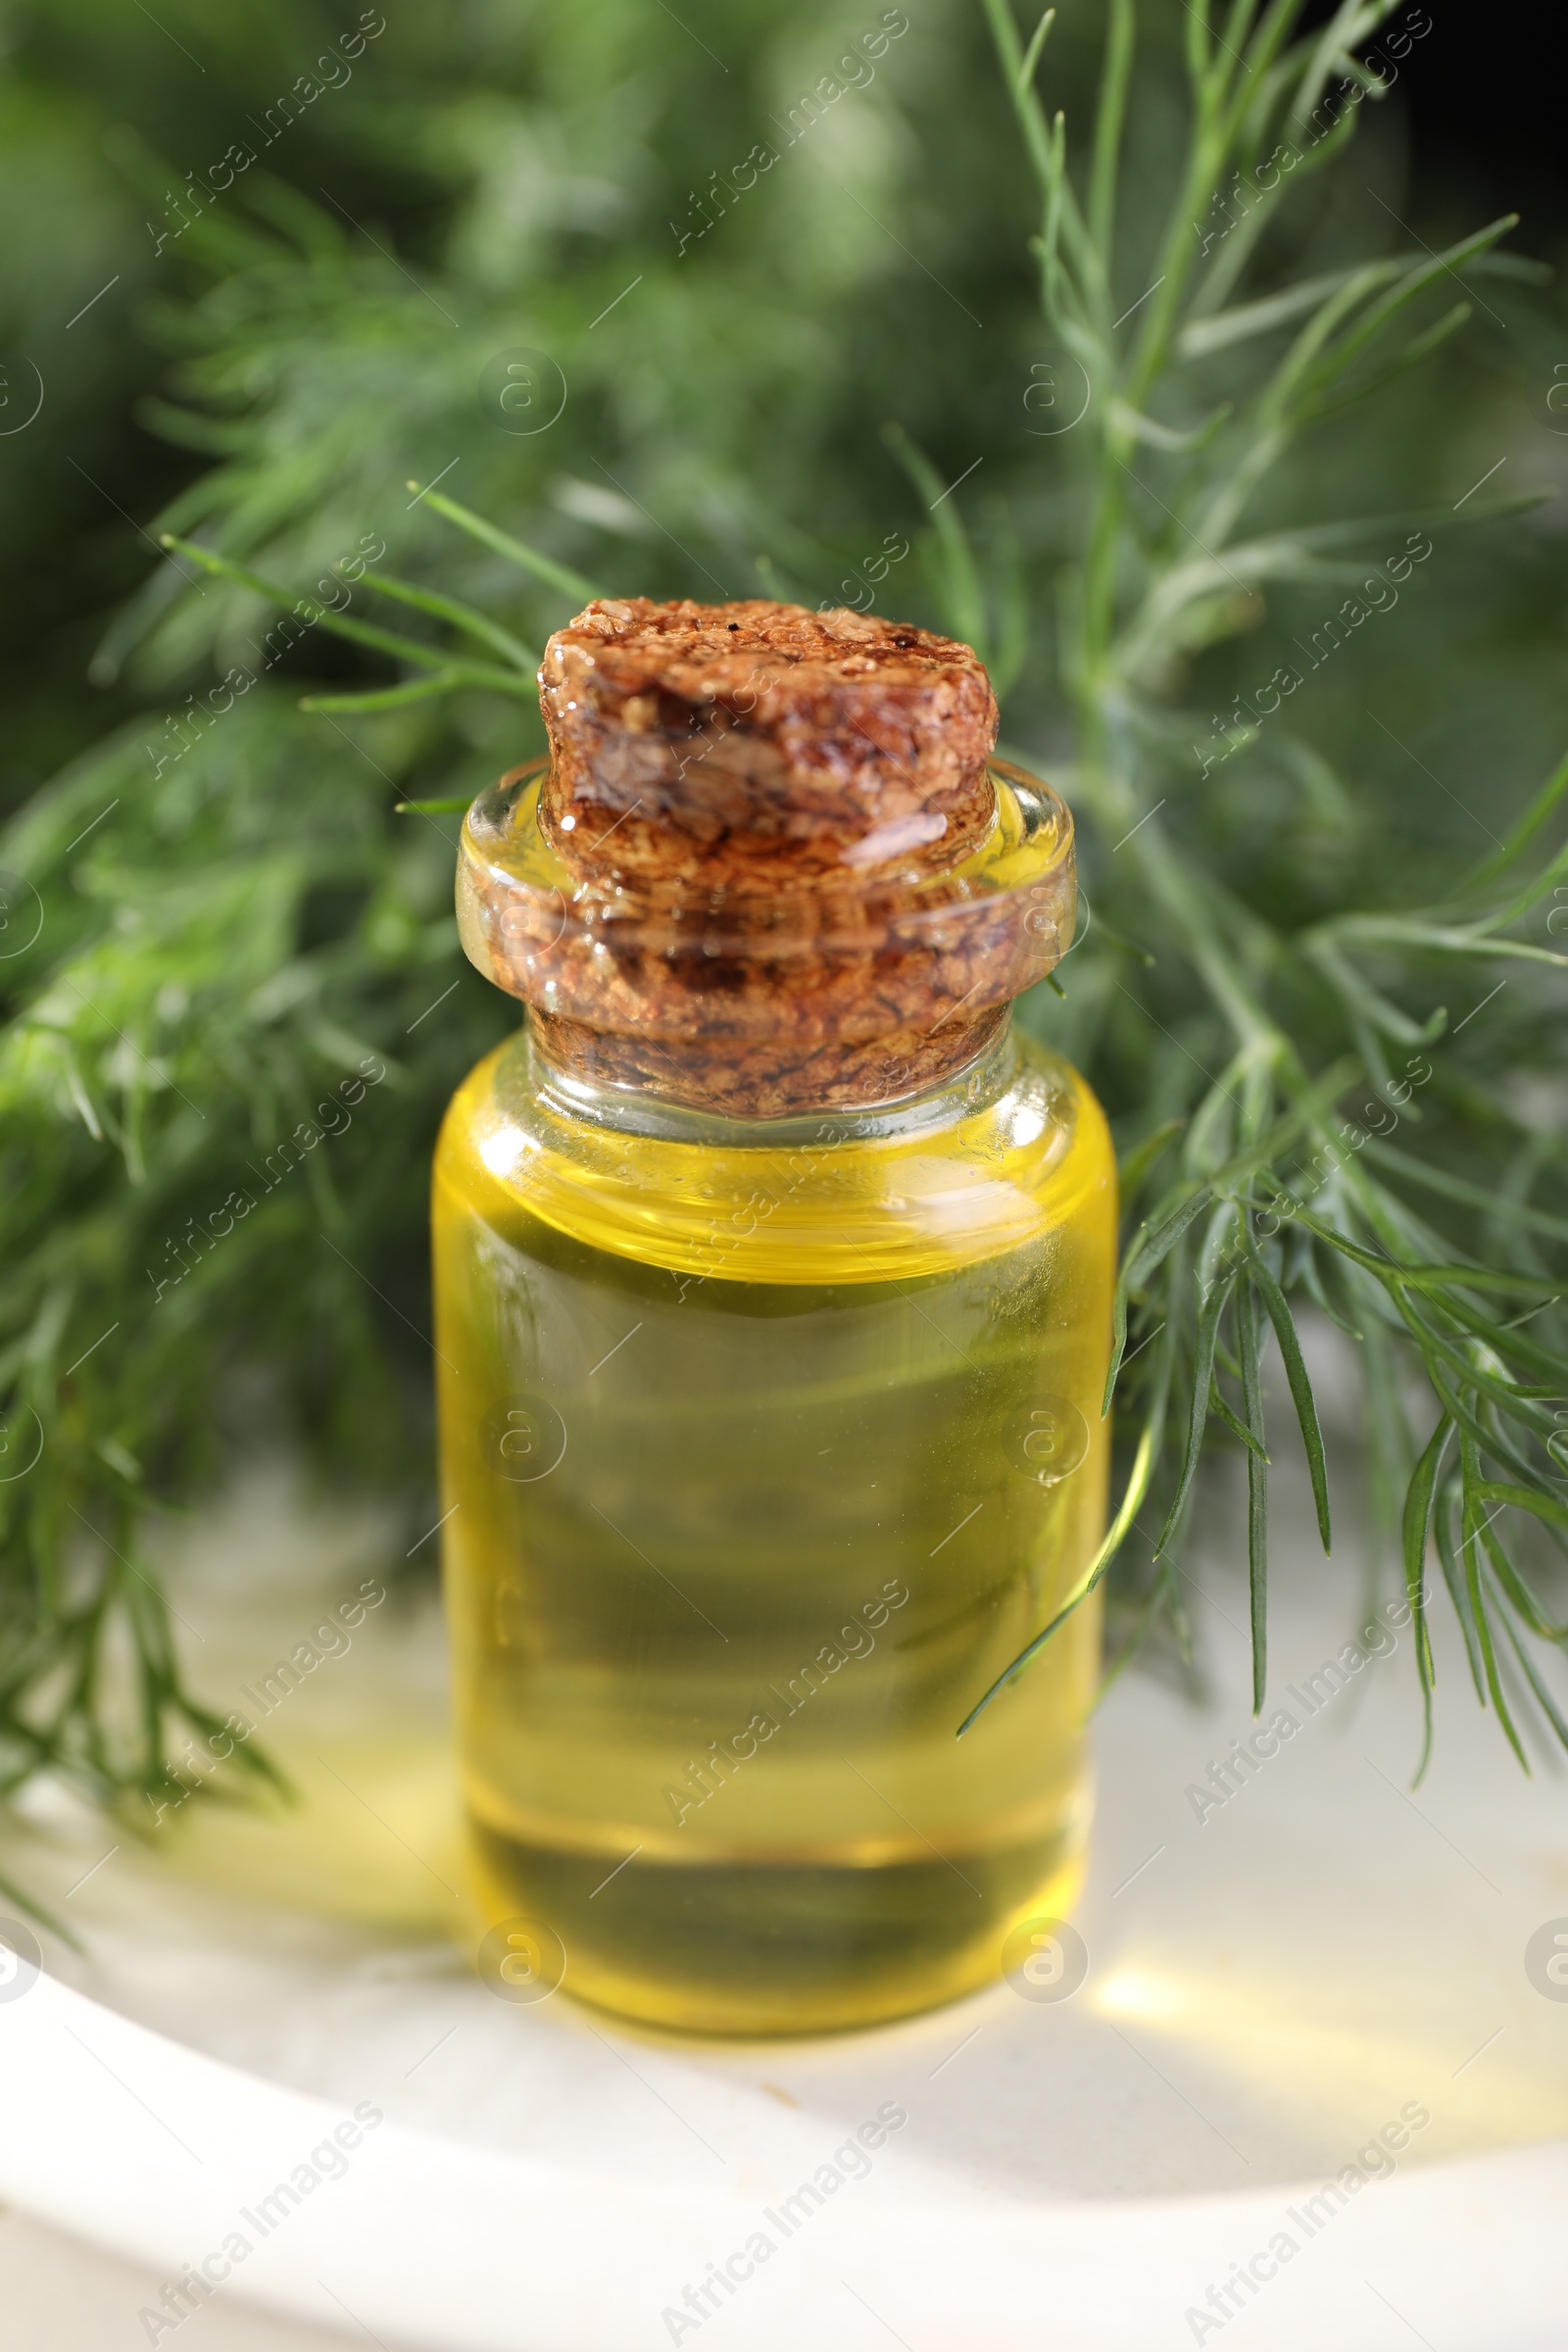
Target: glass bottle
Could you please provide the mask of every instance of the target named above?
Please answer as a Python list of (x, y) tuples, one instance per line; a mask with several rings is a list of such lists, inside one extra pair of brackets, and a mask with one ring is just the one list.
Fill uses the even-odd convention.
[[(1077, 1074), (1010, 1025), (1011, 998), (1050, 970), (1073, 931), (1071, 818), (1050, 788), (982, 751), (952, 790), (943, 763), (965, 714), (921, 707), (932, 666), (978, 665), (964, 648), (851, 614), (799, 615), (790, 667), (773, 651), (785, 607), (594, 606), (551, 645), (542, 676), (554, 753), (479, 798), (463, 831), (458, 907), (469, 957), (529, 1006), (524, 1028), (469, 1074), (446, 1117), (434, 1176), (436, 1337), (457, 1730), (480, 1907), (515, 1953), (513, 1985), (566, 1989), (624, 2016), (696, 2033), (788, 2034), (862, 2025), (938, 2004), (995, 1977), (1019, 1922), (1067, 1912), (1080, 1881), (1089, 1809), (1083, 1736), (1099, 1660), (1096, 1597), (1073, 1610), (1023, 1682), (955, 1737), (977, 1700), (1080, 1585), (1102, 1534), (1108, 1431), (1101, 1418), (1114, 1264), (1115, 1166), (1102, 1111)], [(751, 867), (731, 826), (719, 879), (688, 854), (712, 802), (692, 766), (727, 758), (725, 792), (777, 805), (780, 709), (844, 736), (843, 710), (801, 683), (813, 662), (855, 706), (867, 650), (888, 672), (914, 671), (883, 761), (828, 844), (760, 822)], [(706, 644), (725, 631), (718, 676), (659, 673), (669, 612)], [(625, 728), (614, 666), (655, 669), (659, 727)], [(880, 829), (887, 856), (845, 856)]]

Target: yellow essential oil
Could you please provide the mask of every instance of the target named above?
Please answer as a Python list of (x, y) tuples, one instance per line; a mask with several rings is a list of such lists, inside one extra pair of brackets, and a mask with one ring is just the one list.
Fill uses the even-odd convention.
[(478, 1066), (451, 1106), (437, 1160), (435, 1215), (448, 1577), (464, 1776), (489, 1917), (543, 1919), (564, 1945), (569, 1988), (612, 2009), (688, 2031), (779, 2033), (870, 2022), (937, 2003), (996, 1975), (1006, 1932), (1025, 1915), (1064, 1915), (1077, 1888), (1087, 1820), (1082, 1730), (1096, 1676), (1098, 1626), (1093, 1599), (1067, 1621), (1023, 1685), (956, 1740), (961, 1717), (1048, 1618), (1089, 1562), (1102, 1527), (1105, 1439), (1100, 1415), (1113, 1261), (1114, 1172), (1103, 1119), (1080, 1081), (1037, 1048), (1009, 1037), (959, 1086), (900, 1112), (776, 1123), (764, 1140), (704, 1115), (601, 1125), (562, 1094), (523, 1034)]
[(813, 918), (814, 972), (833, 919), (894, 1006), (871, 1074), (854, 1037), (794, 1043), (808, 992), (769, 913), (763, 952), (718, 894), (673, 909), (563, 867), (536, 784), (510, 778), (469, 815), (459, 899), (469, 955), (531, 1004), (525, 1029), (474, 1070), (452, 1102), (436, 1157), (434, 1229), (447, 1585), (461, 1767), (483, 1921), (582, 1999), (650, 2024), (708, 2034), (801, 2034), (868, 2024), (938, 2004), (995, 1977), (1018, 1922), (1065, 1914), (1079, 1886), (1089, 1810), (1083, 1741), (1099, 1665), (1095, 1597), (1070, 1613), (1030, 1673), (956, 1737), (969, 1710), (1084, 1580), (1102, 1532), (1108, 1433), (1101, 1417), (1114, 1263), (1115, 1168), (1102, 1113), (1077, 1075), (1006, 1024), (1006, 998), (1054, 961), (1071, 925), (1070, 820), (1044, 786), (993, 768), (994, 819), (966, 864)]

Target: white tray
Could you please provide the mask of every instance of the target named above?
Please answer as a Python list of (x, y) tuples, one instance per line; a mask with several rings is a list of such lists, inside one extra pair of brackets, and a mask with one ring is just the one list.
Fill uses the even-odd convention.
[[(455, 1884), (438, 1623), (427, 1600), (393, 1593), (265, 1727), (307, 1799), (286, 1821), (192, 1804), (152, 1830), (145, 1850), (43, 1791), (5, 1858), (72, 1920), (82, 1953), (44, 1937), (46, 1974), (0, 2007), (0, 2198), (174, 2279), (239, 2230), (250, 2242), (218, 2293), (424, 2352), (634, 2352), (674, 2342), (756, 2352), (1151, 2352), (1197, 2342), (1363, 2352), (1557, 2352), (1568, 2163), (1568, 2007), (1525, 1968), (1531, 1936), (1568, 1911), (1568, 1826), (1561, 1767), (1544, 1755), (1527, 1782), (1472, 1700), (1455, 1642), (1446, 1642), (1436, 1763), (1411, 1798), (1420, 1721), (1406, 1636), (1312, 1716), (1288, 1694), (1340, 1649), (1359, 1612), (1355, 1560), (1318, 1561), (1303, 1491), (1280, 1447), (1270, 1687), (1304, 1728), (1201, 1823), (1187, 1790), (1248, 1727), (1244, 1595), (1232, 1571), (1203, 1568), (1192, 1594), (1215, 1684), (1208, 1713), (1145, 1674), (1128, 1675), (1102, 1710), (1094, 1873), (1078, 1917), (1092, 1968), (1071, 2000), (1035, 2003), (1003, 1985), (926, 2019), (832, 2041), (702, 2047), (624, 2033), (562, 1996), (524, 2008), (493, 1998), (447, 1940)], [(256, 1483), (183, 1538), (174, 1592), (206, 1690), (225, 1707), (384, 1560), (383, 1530), (300, 1509), (280, 1480)], [(767, 2218), (888, 2103), (908, 2121), (790, 2235)], [(383, 2117), (267, 2234), (249, 2215), (363, 2104)], [(775, 2249), (698, 2322), (684, 2299), (760, 2230)], [(1220, 1506), (1205, 1556), (1235, 1559), (1239, 1529)]]

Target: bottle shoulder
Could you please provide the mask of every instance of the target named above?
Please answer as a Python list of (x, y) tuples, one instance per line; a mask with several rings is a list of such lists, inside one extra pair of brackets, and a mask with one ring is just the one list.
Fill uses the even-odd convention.
[(919, 1278), (956, 1270), (1085, 1225), (1112, 1238), (1116, 1211), (1114, 1156), (1103, 1114), (1082, 1076), (1037, 1042), (1015, 1033), (1005, 1082), (975, 1101), (955, 1100), (952, 1115), (871, 1122), (834, 1117), (758, 1128), (755, 1136), (649, 1133), (576, 1114), (542, 1086), (524, 1037), (510, 1040), (474, 1068), (453, 1099), (437, 1145), (436, 1216), (466, 1216), (526, 1249), (530, 1218), (583, 1243), (647, 1263), (711, 1279), (818, 1285)]

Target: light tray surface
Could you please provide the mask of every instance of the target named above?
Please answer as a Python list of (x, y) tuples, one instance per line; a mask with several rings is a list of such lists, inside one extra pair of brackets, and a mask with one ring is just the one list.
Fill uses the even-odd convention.
[[(1190, 1595), (1210, 1671), (1206, 1708), (1143, 1671), (1122, 1677), (1097, 1719), (1098, 1805), (1091, 1883), (1077, 1916), (1090, 1970), (1069, 1999), (1026, 1999), (1005, 1984), (927, 2018), (831, 2040), (701, 2046), (630, 2033), (561, 1995), (530, 2007), (495, 1998), (452, 1942), (458, 1876), (439, 1616), (428, 1591), (396, 1590), (273, 1706), (262, 1729), (304, 1801), (270, 1816), (194, 1800), (130, 1838), (44, 1793), (7, 1862), (71, 1921), (82, 1950), (44, 1936), (45, 1975), (0, 2007), (0, 2198), (172, 2278), (209, 2256), (226, 2296), (421, 2352), (622, 2352), (700, 2340), (706, 2351), (948, 2352), (1152, 2352), (1200, 2342), (1351, 2352), (1555, 2352), (1561, 2341), (1560, 2247), (1568, 2198), (1568, 1998), (1543, 1967), (1541, 1931), (1568, 1917), (1568, 1819), (1562, 1767), (1543, 1753), (1524, 1778), (1447, 1643), (1434, 1767), (1412, 1793), (1421, 1724), (1407, 1631), (1330, 1691), (1325, 1674), (1363, 1613), (1354, 1558), (1320, 1559), (1304, 1486), (1287, 1461), (1277, 1472), (1269, 1700), (1300, 1725), (1221, 1805), (1193, 1796), (1250, 1725), (1239, 1532), (1222, 1490)], [(259, 1715), (241, 1695), (381, 1571), (386, 1532), (362, 1518), (305, 1509), (283, 1476), (255, 1481), (183, 1534), (171, 1563), (204, 1695)], [(906, 2117), (862, 2163), (850, 2143), (887, 2109)], [(328, 2143), (357, 2108), (381, 2116), (337, 2162)]]

